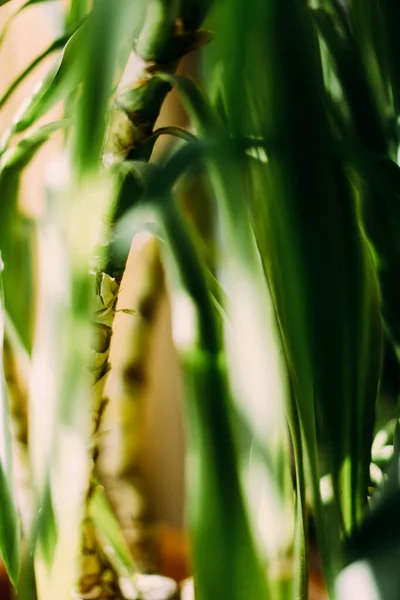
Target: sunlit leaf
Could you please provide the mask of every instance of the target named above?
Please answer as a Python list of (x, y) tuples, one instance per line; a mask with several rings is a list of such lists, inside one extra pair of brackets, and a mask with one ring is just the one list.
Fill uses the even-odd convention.
[(80, 83), (81, 70), (77, 67), (82, 59), (82, 51), (85, 41), (87, 22), (85, 22), (71, 37), (56, 62), (46, 75), (36, 87), (32, 96), (26, 99), (13, 119), (10, 129), (4, 134), (3, 138), (1, 151), (3, 152), (11, 137), (16, 133), (20, 133), (30, 127), (70, 91)]
[[(188, 492), (189, 524), (192, 537), (196, 597), (203, 600), (215, 595), (222, 599), (267, 598), (267, 583), (249, 524), (240, 482), (238, 460), (234, 435), (231, 425), (231, 401), (223, 355), (221, 324), (208, 289), (206, 276), (182, 215), (166, 194), (168, 187), (161, 184), (157, 204), (173, 258), (173, 273), (178, 274), (180, 285), (175, 292), (177, 298), (172, 297), (174, 341), (180, 353), (186, 387), (186, 408), (189, 446), (188, 451), (189, 470)], [(178, 317), (186, 322), (182, 332), (175, 321)], [(209, 547), (213, 547), (213, 561), (209, 560)], [(229, 496), (229, 511), (223, 500)]]
[(3, 265), (0, 253), (0, 552), (10, 578), (15, 587), (18, 581), (20, 568), (20, 528), (16, 505), (13, 495), (12, 462), (11, 445), (10, 419), (5, 379), (3, 369), (3, 341), (5, 321), (2, 276)]
[(51, 569), (54, 558), (54, 554), (57, 540), (57, 528), (49, 484), (46, 484), (42, 497), (41, 504), (39, 510), (37, 526), (37, 539), (36, 541), (40, 548), (42, 554), (49, 570)]
[(73, 161), (76, 171), (82, 174), (98, 167), (100, 163), (106, 127), (106, 114), (109, 100), (112, 90), (117, 67), (120, 63), (125, 64), (131, 50), (131, 45), (140, 25), (137, 20), (138, 8), (142, 3), (133, 3), (122, 0), (115, 0), (112, 4), (107, 0), (100, 0), (95, 3), (88, 22), (83, 51), (80, 55), (80, 64), (76, 65), (79, 76), (83, 82), (82, 91), (76, 107), (76, 126), (77, 134), (74, 139)]
[(380, 597), (386, 600), (396, 600), (400, 584), (400, 575), (397, 566), (400, 554), (400, 478), (399, 429), (398, 425), (395, 434), (395, 452), (391, 460), (387, 475), (380, 487), (376, 490), (371, 499), (370, 510), (359, 529), (353, 533), (346, 545), (346, 564), (348, 565), (339, 578), (339, 584), (344, 586), (344, 580), (354, 594), (358, 594), (359, 589), (356, 574), (360, 564), (364, 565), (368, 570), (374, 586), (379, 591)]
[(21, 173), (39, 150), (52, 134), (66, 125), (67, 121), (58, 121), (39, 128), (21, 140), (16, 146), (5, 153), (0, 162), (0, 243), (6, 268), (4, 274), (5, 302), (7, 311), (17, 330), (19, 337), (30, 352), (32, 341), (32, 331), (34, 311), (26, 309), (27, 305), (33, 307), (34, 300), (33, 285), (33, 248), (34, 224), (22, 216), (18, 211), (18, 195)]
[[(234, 229), (241, 220), (236, 207), (243, 194), (250, 212), (258, 247), (272, 292), (292, 384), (296, 410), (292, 418), (299, 419), (302, 441), (299, 450), (304, 456), (304, 471), (299, 477), (306, 477), (311, 496), (319, 543), (329, 590), (333, 595), (334, 579), (340, 564), (340, 539), (360, 522), (367, 507), (370, 453), (381, 358), (381, 323), (376, 275), (369, 251), (359, 228), (357, 201), (342, 165), (335, 152), (327, 118), (319, 50), (314, 28), (304, 2), (296, 0), (289, 2), (277, 0), (242, 5), (239, 1), (226, 5), (220, 21), (214, 54), (220, 61), (225, 108), (231, 136), (258, 136), (268, 141), (264, 163), (242, 157), (238, 162), (246, 175), (246, 183), (236, 193), (232, 186), (223, 207)], [(336, 515), (326, 512), (321, 503), (319, 480), (321, 470), (332, 472)], [(228, 164), (222, 172), (217, 198), (232, 179)], [(221, 164), (228, 161), (221, 147)], [(238, 244), (247, 242), (238, 236)], [(238, 86), (238, 72), (243, 73)]]
[[(55, 0), (28, 0), (20, 6), (6, 21), (0, 34), (0, 45), (1, 45), (10, 27), (14, 20), (22, 11), (31, 6), (42, 3), (46, 3)], [(9, 2), (11, 0), (0, 0), (0, 6), (1, 6)]]
[(124, 537), (119, 524), (108, 501), (103, 489), (97, 488), (90, 504), (90, 512), (97, 531), (104, 544), (111, 548), (115, 554), (115, 560), (119, 563), (119, 567), (123, 567), (127, 575), (133, 575), (136, 571), (136, 569), (126, 541)]
[(48, 56), (57, 50), (61, 49), (68, 41), (71, 35), (63, 35), (57, 39), (51, 44), (29, 64), (26, 68), (10, 85), (6, 91), (0, 99), (0, 108), (7, 102), (10, 97), (18, 87), (40, 62)]

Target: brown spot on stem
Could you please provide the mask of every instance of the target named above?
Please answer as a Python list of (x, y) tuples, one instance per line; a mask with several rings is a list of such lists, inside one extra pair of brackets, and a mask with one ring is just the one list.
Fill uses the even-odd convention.
[(140, 385), (144, 385), (146, 378), (144, 367), (141, 363), (134, 363), (136, 364), (131, 364), (126, 367), (123, 371), (123, 378), (125, 383), (129, 385), (135, 386)]

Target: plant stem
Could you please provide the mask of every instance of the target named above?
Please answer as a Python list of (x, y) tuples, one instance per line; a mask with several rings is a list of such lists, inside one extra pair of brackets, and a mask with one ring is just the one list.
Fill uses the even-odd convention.
[[(206, 7), (199, 2), (199, 18), (186, 29), (184, 20), (179, 16), (177, 3), (171, 3), (166, 0), (149, 0), (147, 7), (147, 12), (142, 30), (117, 90), (110, 117), (103, 153), (103, 162), (106, 168), (121, 164), (126, 160), (149, 160), (150, 155), (147, 144), (153, 133), (155, 123), (166, 95), (170, 89), (170, 85), (155, 76), (160, 71), (174, 71), (183, 57), (203, 41), (197, 30), (206, 13)], [(94, 364), (94, 387), (95, 391), (94, 410), (99, 415), (95, 421), (93, 434), (96, 438), (101, 426), (102, 408), (106, 403), (102, 395), (108, 370), (111, 335), (118, 293), (128, 254), (128, 248), (122, 257), (115, 252), (115, 241), (112, 236), (106, 260), (99, 273), (100, 283), (97, 287), (97, 301), (101, 309), (97, 312), (95, 325)], [(114, 223), (123, 216), (126, 210), (138, 201), (142, 193), (141, 187), (130, 177), (126, 177), (112, 219)], [(157, 304), (160, 287), (155, 286), (152, 302)], [(98, 452), (95, 445), (93, 453), (93, 466), (96, 461)], [(91, 482), (88, 491), (88, 503), (93, 489)], [(132, 455), (130, 467), (135, 463), (136, 457)], [(103, 294), (101, 286), (107, 286)]]

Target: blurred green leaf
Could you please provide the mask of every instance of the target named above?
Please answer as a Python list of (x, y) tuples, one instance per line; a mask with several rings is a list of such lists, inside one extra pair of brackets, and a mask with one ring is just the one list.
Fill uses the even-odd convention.
[(349, 31), (341, 32), (334, 20), (326, 11), (319, 9), (311, 13), (321, 35), (325, 41), (335, 63), (340, 83), (350, 108), (353, 120), (358, 136), (358, 141), (368, 147), (373, 148), (376, 152), (385, 153), (387, 145), (383, 111), (379, 110), (379, 106), (373, 93), (374, 89), (370, 83), (355, 40)]
[[(267, 581), (249, 525), (246, 507), (241, 488), (235, 438), (231, 423), (232, 409), (222, 342), (222, 326), (207, 285), (207, 276), (200, 261), (185, 221), (172, 199), (167, 196), (170, 177), (167, 164), (164, 174), (165, 180), (149, 193), (149, 198), (157, 203), (162, 225), (167, 237), (175, 268), (182, 286), (179, 294), (187, 321), (188, 331), (183, 340), (176, 336), (175, 341), (181, 356), (187, 395), (186, 405), (189, 447), (188, 451), (189, 469), (188, 493), (189, 525), (192, 538), (196, 599), (203, 600), (215, 596), (223, 600), (241, 600), (245, 598), (268, 598)], [(210, 562), (210, 547), (213, 555)]]
[(387, 476), (381, 485), (373, 495), (370, 504), (370, 510), (360, 527), (355, 531), (347, 542), (345, 559), (348, 569), (349, 585), (353, 585), (353, 593), (357, 595), (357, 580), (351, 581), (352, 566), (355, 572), (358, 564), (365, 564), (370, 571), (381, 598), (385, 600), (397, 600), (400, 589), (400, 574), (397, 567), (400, 554), (400, 459), (398, 442), (399, 438), (399, 427), (397, 426), (395, 437), (395, 453), (391, 460)]
[(79, 58), (79, 65), (75, 65), (83, 84), (81, 93), (76, 107), (76, 134), (74, 141), (72, 154), (76, 173), (82, 175), (87, 174), (100, 166), (107, 121), (106, 119), (108, 104), (112, 91), (117, 67), (120, 63), (125, 64), (140, 26), (137, 17), (141, 3), (127, 2), (123, 0), (115, 0), (111, 3), (107, 0), (98, 0), (95, 4), (88, 20), (88, 27), (85, 34), (85, 42), (83, 50)]
[(0, 108), (5, 104), (17, 88), (32, 71), (40, 62), (52, 53), (61, 48), (66, 44), (71, 36), (70, 33), (62, 36), (57, 39), (51, 44), (29, 64), (26, 68), (10, 85), (6, 91), (0, 99)]
[[(0, 45), (1, 45), (11, 25), (16, 17), (25, 9), (37, 4), (49, 2), (55, 0), (28, 0), (23, 4), (13, 13), (11, 15), (6, 21), (0, 34)], [(9, 2), (11, 0), (0, 0), (0, 6), (1, 6)]]
[[(20, 12), (26, 8), (36, 4), (43, 3), (51, 1), (55, 1), (53, 0), (28, 0), (20, 7), (19, 8), (17, 12)], [(11, 0), (1, 0), (0, 2), (0, 6), (10, 1)]]
[(3, 265), (0, 253), (0, 552), (12, 583), (15, 587), (18, 582), (20, 567), (20, 527), (16, 504), (13, 494), (12, 453), (11, 444), (10, 419), (5, 379), (3, 369), (3, 341), (5, 322), (2, 275)]
[(90, 511), (95, 527), (104, 543), (114, 550), (116, 560), (123, 568), (129, 576), (133, 575), (137, 570), (134, 564), (130, 551), (119, 524), (103, 489), (98, 487), (95, 492), (91, 500), (90, 507)]
[[(68, 31), (75, 30), (86, 17), (90, 9), (89, 0), (71, 0), (69, 3), (69, 9), (65, 15), (64, 13), (65, 30)], [(80, 89), (73, 89), (68, 95), (65, 101), (65, 115), (69, 115), (73, 114), (74, 109), (79, 90)]]
[[(371, 244), (378, 269), (382, 293), (384, 318), (396, 346), (400, 347), (400, 316), (397, 285), (395, 283), (400, 275), (400, 252), (399, 237), (400, 209), (397, 165), (390, 160), (396, 152), (396, 134), (395, 127), (388, 128), (389, 121), (385, 116), (391, 110), (388, 101), (382, 107), (383, 99), (379, 104), (375, 93), (378, 85), (365, 62), (370, 56), (373, 63), (377, 54), (371, 49), (375, 43), (372, 37), (370, 15), (362, 12), (361, 4), (356, 1), (351, 3), (353, 20), (357, 17), (357, 23), (353, 25), (354, 37), (349, 31), (345, 38), (340, 37), (334, 22), (326, 12), (320, 10), (313, 13), (318, 27), (332, 55), (341, 84), (350, 109), (351, 117), (356, 136), (357, 142), (361, 147), (353, 152), (353, 157), (362, 171), (363, 184), (358, 186), (361, 199), (361, 209), (366, 233)], [(373, 153), (376, 159), (368, 158), (368, 152)], [(360, 39), (355, 37), (358, 32)]]
[[(387, 1), (376, 0), (366, 3), (361, 0), (348, 0), (348, 13), (349, 27), (356, 43), (363, 68), (371, 88), (371, 93), (382, 117), (389, 115), (394, 110), (392, 106), (390, 72), (388, 60), (387, 30), (385, 20), (386, 15)], [(391, 15), (396, 18), (396, 12)]]
[(71, 90), (79, 84), (81, 71), (78, 67), (82, 58), (82, 53), (85, 42), (85, 38), (87, 30), (87, 20), (70, 38), (59, 57), (53, 66), (36, 88), (32, 96), (26, 100), (14, 117), (10, 128), (4, 135), (2, 142), (1, 152), (4, 152), (12, 135), (24, 131), (31, 126)]
[[(215, 50), (222, 67), (221, 79), (229, 128), (234, 136), (256, 136), (266, 140), (266, 161), (249, 161), (242, 156), (241, 167), (246, 174), (246, 184), (228, 194), (226, 210), (233, 224), (241, 219), (237, 205), (242, 194), (251, 213), (258, 246), (272, 291), (290, 374), (301, 430), (304, 471), (311, 496), (319, 543), (329, 590), (333, 593), (335, 575), (340, 564), (339, 540), (359, 523), (367, 507), (370, 453), (381, 356), (381, 323), (376, 275), (369, 252), (359, 228), (357, 201), (333, 146), (325, 106), (325, 93), (317, 38), (306, 3), (301, 0), (269, 0), (247, 3), (245, 7), (239, 2), (226, 3), (221, 13)], [(319, 484), (320, 471), (323, 466), (332, 473), (336, 515), (332, 520), (322, 507)], [(221, 174), (221, 189), (231, 180), (227, 167)]]
[(52, 134), (68, 125), (69, 120), (59, 120), (39, 127), (22, 138), (14, 147), (9, 149), (2, 157), (0, 163), (0, 177), (10, 169), (23, 169), (29, 162), (44, 143), (49, 139)]
[(52, 566), (57, 540), (57, 527), (51, 495), (51, 490), (48, 481), (43, 492), (37, 521), (37, 533), (36, 543), (40, 545), (41, 552), (46, 562), (48, 569), (50, 570)]
[(384, 30), (381, 39), (383, 45), (386, 52), (391, 89), (393, 96), (394, 107), (397, 115), (400, 115), (400, 42), (398, 32), (398, 24), (400, 20), (400, 4), (395, 0), (383, 0), (379, 5)]
[(196, 128), (202, 133), (206, 131), (211, 138), (218, 138), (218, 134), (222, 134), (222, 130), (218, 125), (218, 121), (217, 114), (213, 111), (211, 106), (207, 101), (206, 97), (197, 85), (188, 77), (182, 75), (160, 74), (156, 77), (166, 81), (176, 88), (179, 94), (181, 95), (192, 121)]
[(37, 539), (37, 523), (38, 519), (36, 518), (26, 541), (26, 550), (22, 553), (21, 571), (17, 593), (18, 600), (37, 600), (37, 596), (34, 566), (34, 555)]
[(69, 27), (75, 27), (77, 23), (78, 23), (87, 15), (89, 8), (89, 0), (71, 0), (69, 4), (69, 11), (66, 17), (67, 25)]
[(39, 128), (22, 139), (16, 146), (5, 153), (0, 162), (0, 243), (6, 268), (4, 274), (5, 302), (7, 311), (16, 328), (19, 336), (26, 348), (30, 353), (32, 345), (34, 311), (25, 307), (34, 307), (33, 256), (33, 240), (34, 228), (33, 223), (22, 216), (18, 210), (18, 193), (21, 174), (23, 170), (33, 158), (37, 152), (53, 133), (66, 125), (67, 121), (58, 121)]

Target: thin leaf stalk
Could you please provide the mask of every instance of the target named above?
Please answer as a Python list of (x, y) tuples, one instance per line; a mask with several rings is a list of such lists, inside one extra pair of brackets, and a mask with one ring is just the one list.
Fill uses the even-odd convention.
[(296, 478), (296, 524), (294, 544), (294, 560), (295, 564), (294, 585), (294, 592), (293, 597), (297, 600), (302, 600), (307, 598), (309, 567), (309, 553), (307, 517), (305, 474), (303, 454), (303, 447), (296, 405), (293, 396), (289, 410), (290, 414), (288, 420), (293, 447)]

